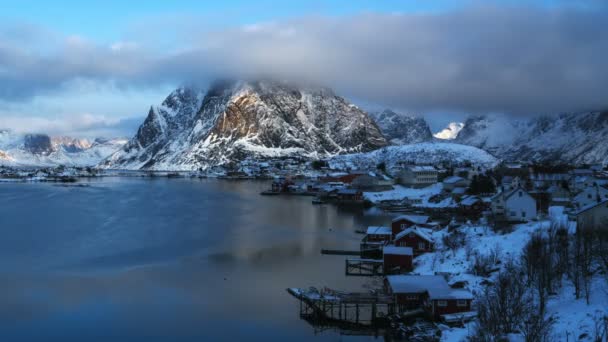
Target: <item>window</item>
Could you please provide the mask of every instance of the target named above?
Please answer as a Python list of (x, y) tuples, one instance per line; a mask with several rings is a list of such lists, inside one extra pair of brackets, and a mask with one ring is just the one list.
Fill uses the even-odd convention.
[(522, 211), (521, 215), (524, 219), (526, 216), (526, 212), (524, 211)]
[(457, 306), (460, 307), (466, 307), (467, 305), (467, 300), (457, 300)]
[(510, 212), (510, 216), (516, 216), (516, 212), (512, 211)]
[(407, 224), (403, 223), (399, 226), (401, 226), (401, 229), (406, 229), (407, 228)]
[(407, 297), (407, 300), (413, 301), (411, 300), (417, 300), (418, 298), (418, 296), (416, 295), (407, 295), (406, 299)]
[(447, 307), (447, 301), (445, 300), (438, 300), (437, 302), (437, 306), (440, 307)]
[(522, 191), (519, 191), (519, 197), (522, 197), (523, 195)]
[(426, 249), (426, 246), (424, 242), (419, 242), (418, 245), (418, 249), (422, 250)]

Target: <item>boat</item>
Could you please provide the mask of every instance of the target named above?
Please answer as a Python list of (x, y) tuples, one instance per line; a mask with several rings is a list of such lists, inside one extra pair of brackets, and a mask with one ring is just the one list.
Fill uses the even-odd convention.
[(315, 198), (312, 200), (312, 204), (321, 205), (319, 204), (324, 204), (327, 203), (323, 200), (319, 198)]

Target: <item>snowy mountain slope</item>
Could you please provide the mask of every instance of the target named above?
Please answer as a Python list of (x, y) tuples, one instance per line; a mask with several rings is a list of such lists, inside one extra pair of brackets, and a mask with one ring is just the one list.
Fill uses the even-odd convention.
[(386, 138), (392, 144), (397, 145), (408, 144), (431, 141), (432, 137), (431, 131), (427, 123), (424, 118), (399, 114), (389, 109), (386, 109), (381, 112), (370, 113), (370, 114), (377, 124)]
[(440, 131), (432, 135), (436, 138), (444, 140), (451, 140), (455, 139), (463, 128), (464, 127), (464, 123), (458, 122), (450, 122), (447, 127)]
[(264, 157), (291, 156), (314, 157), (373, 150), (387, 144), (379, 129), (366, 113), (326, 88), (304, 88), (281, 82), (265, 81), (216, 82), (205, 95), (190, 89), (180, 88), (173, 93), (158, 107), (152, 107), (148, 116), (136, 135), (125, 147), (105, 160), (100, 166), (107, 168), (132, 169), (182, 170), (204, 169), (216, 165), (225, 165), (249, 156)]
[(362, 153), (337, 156), (333, 157), (329, 162), (331, 167), (344, 169), (348, 168), (359, 169), (374, 169), (379, 163), (384, 162), (388, 170), (399, 162), (406, 161), (415, 164), (421, 165), (438, 163), (442, 161), (461, 162), (469, 161), (474, 164), (481, 165), (489, 167), (497, 164), (498, 160), (488, 153), (475, 147), (450, 143), (432, 142), (395, 146), (390, 146), (367, 153)]
[(75, 139), (67, 137), (52, 138), (43, 134), (17, 134), (6, 131), (0, 131), (0, 165), (11, 166), (38, 166), (43, 167), (63, 165), (68, 166), (94, 166), (111, 154), (123, 146), (127, 141), (123, 139), (98, 139), (91, 143), (85, 139)]
[(526, 120), (511, 119), (504, 116), (485, 116), (468, 118), (464, 127), (454, 142), (475, 146), (485, 149), (496, 156), (505, 159), (542, 160), (576, 163), (608, 163), (608, 112), (588, 112), (563, 114), (553, 117), (539, 117)]

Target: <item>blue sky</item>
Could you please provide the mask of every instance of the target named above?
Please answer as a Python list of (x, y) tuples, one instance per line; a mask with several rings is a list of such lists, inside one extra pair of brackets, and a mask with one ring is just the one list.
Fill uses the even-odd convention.
[[(151, 104), (157, 104), (175, 87), (182, 83), (199, 83), (203, 86), (215, 77), (255, 77), (261, 74), (328, 85), (355, 102), (426, 116), (434, 129), (470, 114), (493, 112), (524, 115), (593, 108), (604, 104), (594, 89), (605, 87), (607, 64), (597, 56), (606, 48), (604, 22), (607, 18), (605, 3), (599, 0), (485, 1), (219, 1), (45, 1), (24, 0), (0, 4), (0, 127), (23, 131), (48, 131), (53, 134), (92, 135), (130, 135), (133, 129), (132, 118), (142, 118)], [(575, 102), (563, 100), (564, 94), (577, 98)]]

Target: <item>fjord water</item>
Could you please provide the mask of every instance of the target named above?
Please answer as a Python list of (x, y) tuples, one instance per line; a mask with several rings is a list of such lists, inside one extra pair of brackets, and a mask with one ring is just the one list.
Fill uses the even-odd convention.
[(327, 286), (340, 289), (364, 290), (370, 280), (344, 277), (344, 256), (320, 256), (320, 248), (357, 248), (360, 237), (354, 231), (370, 224), (384, 223), (386, 218), (350, 211), (343, 211), (331, 206), (312, 206), (309, 197), (263, 197), (258, 193), (269, 186), (266, 182), (235, 182), (215, 180), (148, 178), (106, 178), (79, 182), (88, 186), (64, 186), (46, 183), (0, 184), (0, 340), (5, 341), (114, 341), (118, 340), (139, 341), (285, 340), (297, 341), (342, 339), (336, 332), (315, 333), (313, 328), (298, 317), (299, 303), (285, 292), (286, 287)]

